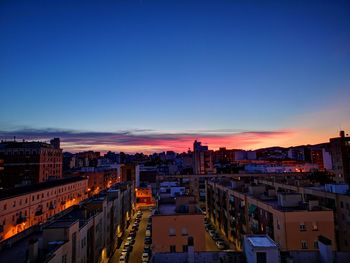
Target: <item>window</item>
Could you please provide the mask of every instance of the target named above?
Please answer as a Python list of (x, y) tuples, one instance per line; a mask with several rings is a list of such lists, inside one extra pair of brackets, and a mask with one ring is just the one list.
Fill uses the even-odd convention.
[(183, 252), (188, 252), (188, 246), (187, 245), (184, 245), (182, 246)]
[(313, 232), (314, 231), (318, 231), (318, 227), (317, 222), (313, 222), (312, 227)]
[(340, 203), (341, 208), (345, 207), (344, 206), (342, 200)]
[(300, 231), (306, 231), (306, 227), (304, 223), (300, 223), (299, 227)]
[(176, 232), (175, 228), (169, 228), (169, 236), (175, 236), (176, 234)]
[(62, 263), (67, 263), (67, 255), (63, 255), (62, 258)]
[(182, 236), (187, 236), (188, 234), (187, 229), (186, 228), (182, 228)]
[(4, 210), (8, 209), (7, 208), (7, 205), (5, 203), (4, 205)]
[(170, 248), (170, 253), (175, 253), (176, 251), (176, 246), (175, 245), (171, 245)]
[(303, 249), (307, 249), (308, 248), (307, 243), (305, 240), (302, 240), (301, 243), (301, 248)]

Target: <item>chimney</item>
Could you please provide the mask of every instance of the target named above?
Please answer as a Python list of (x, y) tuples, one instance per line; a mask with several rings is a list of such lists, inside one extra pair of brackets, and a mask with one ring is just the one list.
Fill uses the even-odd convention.
[(29, 239), (28, 252), (28, 262), (32, 263), (33, 262), (37, 262), (38, 260), (38, 256), (39, 244), (38, 239), (31, 239), (30, 241)]
[(342, 129), (340, 132), (340, 137), (343, 138), (345, 137), (345, 133)]
[(187, 255), (188, 253), (188, 258), (187, 262), (190, 263), (194, 263), (194, 244), (193, 237), (189, 236), (191, 237), (188, 237), (188, 250)]

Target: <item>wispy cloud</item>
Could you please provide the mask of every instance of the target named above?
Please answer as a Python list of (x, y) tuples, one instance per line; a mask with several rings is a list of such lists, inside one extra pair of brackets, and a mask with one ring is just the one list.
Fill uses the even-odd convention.
[(65, 151), (73, 151), (73, 152), (90, 149), (104, 152), (110, 150), (115, 151), (138, 152), (142, 151), (150, 153), (151, 152), (167, 150), (184, 151), (192, 147), (192, 144), (195, 139), (200, 140), (214, 149), (221, 147), (238, 148), (248, 148), (250, 149), (263, 146), (267, 143), (271, 145), (276, 145), (281, 138), (289, 137), (295, 132), (291, 131), (258, 131), (236, 130), (225, 129), (223, 130), (207, 130), (195, 131), (173, 132), (166, 132), (144, 129), (128, 130), (112, 132), (101, 132), (52, 129), (32, 129), (26, 128), (7, 131), (0, 131), (0, 138), (4, 140), (8, 140), (16, 136), (17, 139), (36, 140), (48, 140), (54, 137), (59, 137), (62, 141), (62, 146)]

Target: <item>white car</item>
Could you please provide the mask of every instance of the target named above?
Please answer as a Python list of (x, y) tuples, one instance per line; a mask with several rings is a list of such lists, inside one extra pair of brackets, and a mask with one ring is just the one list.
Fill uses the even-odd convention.
[(147, 253), (143, 253), (142, 256), (142, 262), (148, 262), (149, 260), (149, 254)]
[(125, 253), (121, 253), (119, 260), (119, 262), (126, 262), (127, 260), (127, 254)]

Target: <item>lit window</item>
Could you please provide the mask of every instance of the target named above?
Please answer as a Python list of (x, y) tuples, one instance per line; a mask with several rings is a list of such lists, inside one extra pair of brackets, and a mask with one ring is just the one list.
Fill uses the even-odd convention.
[(182, 235), (184, 236), (188, 235), (187, 229), (186, 228), (182, 228)]
[(313, 222), (313, 226), (312, 230), (315, 231), (319, 230), (318, 229), (318, 227), (317, 222)]

